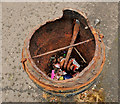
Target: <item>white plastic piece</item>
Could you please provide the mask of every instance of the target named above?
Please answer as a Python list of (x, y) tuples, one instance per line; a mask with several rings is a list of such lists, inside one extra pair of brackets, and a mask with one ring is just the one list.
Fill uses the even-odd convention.
[(60, 64), (56, 63), (58, 64), (55, 64), (55, 66), (56, 68), (60, 68)]
[(77, 67), (76, 69), (78, 69), (80, 66), (76, 61), (75, 59), (72, 59), (74, 65), (78, 66)]

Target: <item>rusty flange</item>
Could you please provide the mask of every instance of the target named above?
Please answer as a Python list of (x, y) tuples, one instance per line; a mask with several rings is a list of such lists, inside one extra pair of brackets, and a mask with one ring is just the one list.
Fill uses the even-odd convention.
[[(88, 66), (81, 71), (76, 77), (69, 79), (61, 81), (57, 81), (53, 80), (46, 75), (40, 68), (38, 68), (35, 62), (31, 57), (30, 48), (30, 41), (34, 33), (48, 22), (45, 23), (41, 25), (35, 29), (34, 30), (32, 34), (30, 34), (28, 38), (26, 38), (22, 52), (22, 61), (23, 69), (26, 71), (30, 78), (31, 79), (44, 90), (50, 93), (57, 94), (55, 95), (63, 96), (74, 95), (83, 91), (92, 85), (97, 77), (99, 76), (103, 68), (103, 67), (105, 60), (105, 47), (103, 41), (99, 41), (99, 37), (95, 30), (92, 26), (90, 26), (89, 22), (86, 16), (81, 12), (77, 10), (75, 11), (72, 9), (64, 9), (63, 12), (64, 12), (63, 16), (58, 19), (57, 20), (60, 20), (65, 15), (70, 13), (74, 13), (71, 15), (76, 15), (79, 20), (82, 19), (86, 22), (86, 24), (91, 32), (95, 40), (95, 48), (92, 60), (89, 62)], [(49, 21), (49, 23), (55, 21), (57, 21), (55, 20), (51, 21)], [(80, 19), (79, 17), (80, 15)]]

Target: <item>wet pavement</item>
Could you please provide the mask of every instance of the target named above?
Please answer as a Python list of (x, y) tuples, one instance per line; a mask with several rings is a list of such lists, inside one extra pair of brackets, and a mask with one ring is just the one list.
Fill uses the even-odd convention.
[(33, 28), (46, 21), (53, 19), (62, 15), (62, 10), (67, 7), (72, 8), (76, 8), (74, 9), (80, 10), (86, 13), (91, 25), (93, 25), (96, 18), (100, 19), (101, 21), (100, 25), (96, 28), (99, 28), (101, 32), (105, 36), (103, 40), (105, 44), (106, 48), (106, 61), (101, 74), (96, 83), (97, 88), (104, 88), (105, 94), (105, 101), (108, 102), (117, 102), (118, 100), (118, 32), (118, 3), (81, 3), (75, 2), (77, 3), (2, 3), (2, 90), (3, 88), (2, 95), (2, 101), (5, 102), (44, 102), (51, 101), (51, 98), (55, 98), (60, 101), (65, 102), (75, 102), (74, 97), (64, 98), (66, 97), (60, 98), (53, 96), (47, 95), (47, 97), (46, 98), (46, 93), (39, 89), (37, 87), (29, 78), (27, 74), (23, 71), (22, 64), (20, 63), (21, 59), (21, 54), (25, 38), (31, 33)]

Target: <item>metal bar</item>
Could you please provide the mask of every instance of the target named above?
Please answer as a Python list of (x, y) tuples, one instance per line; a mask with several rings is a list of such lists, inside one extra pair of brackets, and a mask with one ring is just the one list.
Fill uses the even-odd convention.
[[(73, 45), (77, 37), (78, 33), (80, 29), (80, 22), (76, 19), (73, 32), (73, 35), (70, 45)], [(64, 66), (64, 70), (66, 68), (68, 61), (73, 49), (73, 47), (70, 47), (68, 50), (65, 61)]]
[(84, 41), (71, 45), (64, 47), (54, 50), (48, 52), (35, 56), (31, 57), (34, 58), (41, 57), (42, 56), (53, 53), (66, 49), (72, 47), (77, 46), (81, 44), (86, 43), (95, 39), (89, 39), (85, 41)]
[(78, 50), (74, 47), (75, 50), (85, 63), (86, 63), (85, 59), (84, 59)]

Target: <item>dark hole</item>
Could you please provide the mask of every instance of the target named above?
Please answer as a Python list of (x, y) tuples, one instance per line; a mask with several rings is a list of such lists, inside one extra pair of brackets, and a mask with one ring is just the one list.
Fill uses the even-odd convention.
[[(46, 24), (42, 26), (37, 30), (35, 32), (32, 37), (30, 41), (30, 45), (29, 49), (30, 51), (31, 57), (50, 51), (60, 48), (70, 45), (71, 39), (72, 39), (73, 25), (73, 21), (75, 18), (79, 20), (80, 22), (80, 31), (75, 42), (76, 43), (84, 41), (90, 39), (94, 39), (94, 37), (89, 27), (88, 28), (86, 31), (85, 26), (87, 26), (87, 23), (85, 18), (76, 12), (70, 11), (72, 10), (66, 10), (68, 11), (64, 11), (64, 13), (63, 17), (54, 21), (46, 23)], [(86, 61), (88, 63), (84, 63), (82, 59), (76, 52), (74, 49), (72, 51), (71, 58), (75, 58), (75, 59), (81, 67), (80, 66), (79, 72), (81, 72), (89, 63), (92, 59), (94, 55), (95, 51), (95, 40), (76, 46), (77, 49)], [(54, 55), (58, 55), (62, 53), (61, 50), (60, 52), (49, 54), (41, 57), (35, 58), (33, 60), (38, 68), (42, 71), (47, 75), (50, 76), (51, 70), (52, 70), (52, 66), (47, 64), (50, 64), (49, 59)], [(66, 51), (68, 50), (67, 48)], [(67, 72), (70, 73), (72, 72)]]

